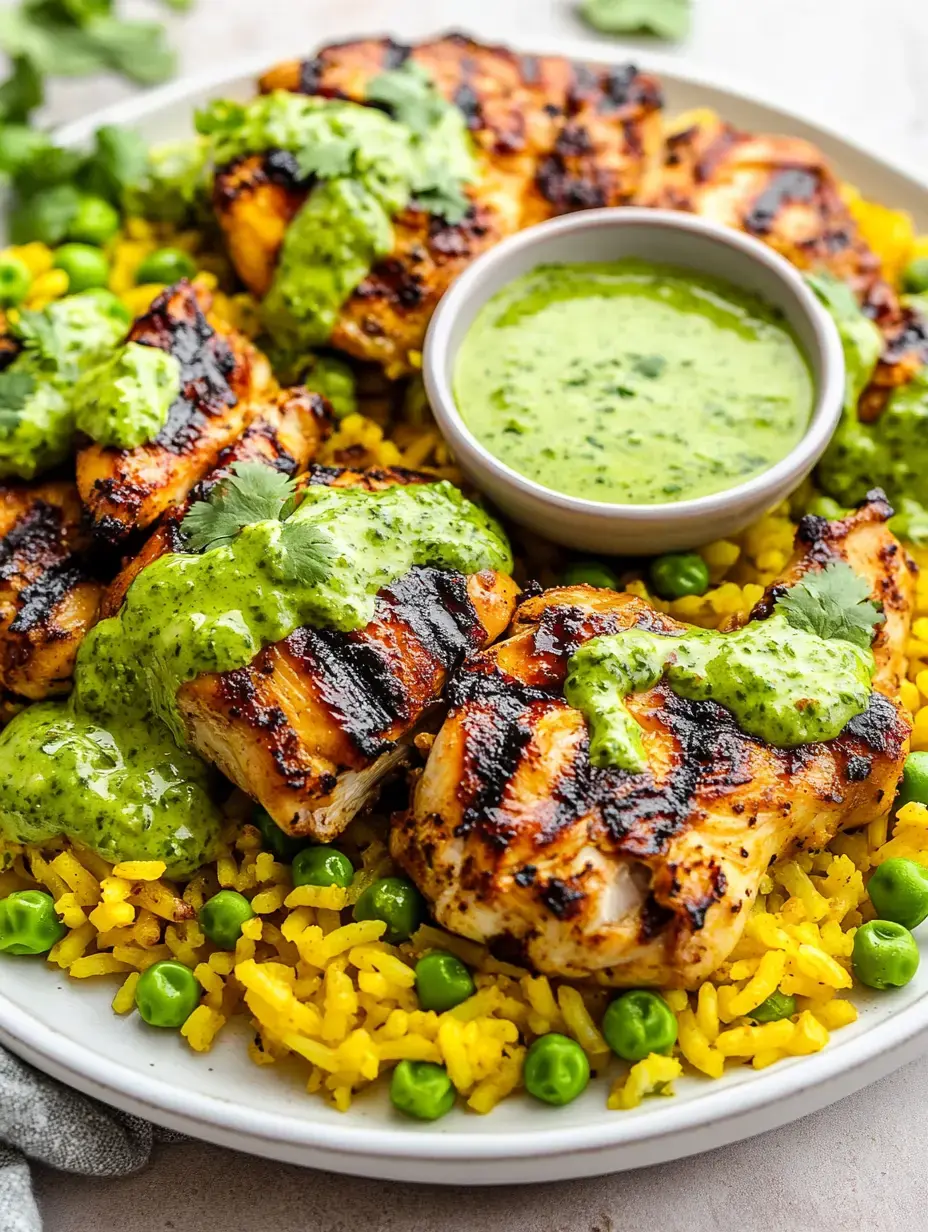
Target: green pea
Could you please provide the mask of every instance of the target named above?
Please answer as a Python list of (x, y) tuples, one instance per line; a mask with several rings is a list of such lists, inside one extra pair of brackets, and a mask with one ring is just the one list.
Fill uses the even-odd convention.
[(808, 504), (805, 509), (805, 513), (824, 518), (831, 521), (843, 518), (846, 510), (833, 498), (823, 495), (817, 495)]
[(135, 279), (137, 286), (149, 283), (159, 283), (172, 284), (183, 278), (191, 278), (195, 275), (197, 267), (190, 255), (178, 248), (163, 248), (152, 253), (143, 260), (136, 271)]
[(795, 1014), (797, 1009), (795, 996), (784, 994), (778, 989), (772, 993), (746, 1016), (759, 1023), (767, 1023), (789, 1018)]
[(201, 986), (190, 968), (175, 960), (166, 960), (155, 963), (141, 974), (135, 990), (135, 1002), (141, 1017), (149, 1025), (161, 1028), (176, 1029), (181, 1027), (200, 1002)]
[(67, 227), (67, 238), (101, 247), (114, 237), (120, 226), (120, 215), (116, 208), (103, 198), (90, 195), (82, 195), (78, 201), (76, 210)]
[(618, 578), (614, 571), (603, 562), (594, 560), (571, 562), (564, 571), (564, 585), (571, 585), (585, 584), (596, 587), (615, 590), (618, 586)]
[(123, 320), (128, 327), (132, 320), (131, 313), (117, 296), (106, 287), (92, 287), (81, 293), (83, 297), (97, 301), (103, 311), (109, 316)]
[(668, 1053), (677, 1039), (677, 1020), (666, 1001), (659, 994), (646, 990), (633, 990), (620, 995), (609, 1004), (603, 1019), (602, 1029), (607, 1042), (614, 1053), (625, 1060), (640, 1061), (652, 1053)]
[(708, 567), (702, 557), (695, 553), (661, 555), (651, 563), (650, 570), (651, 586), (657, 595), (665, 599), (675, 599), (691, 595), (704, 595), (710, 584)]
[(475, 986), (469, 970), (462, 961), (453, 954), (441, 951), (435, 951), (418, 960), (415, 969), (416, 990), (420, 1005), (423, 1010), (441, 1013), (453, 1008), (474, 994)]
[(893, 987), (902, 987), (911, 981), (919, 966), (919, 951), (912, 933), (900, 924), (885, 920), (872, 920), (857, 929), (854, 939), (852, 958), (854, 973), (860, 982), (875, 989), (883, 990)]
[(537, 1038), (529, 1049), (525, 1059), (523, 1077), (525, 1087), (529, 1094), (542, 1101), (554, 1105), (560, 1106), (571, 1102), (581, 1094), (588, 1084), (590, 1076), (590, 1068), (587, 1056), (575, 1041), (561, 1034), (551, 1033)]
[(220, 948), (226, 950), (233, 950), (237, 941), (241, 937), (243, 924), (255, 914), (248, 900), (241, 894), (233, 890), (223, 889), (206, 901), (198, 912), (198, 921), (206, 937)]
[(292, 863), (293, 886), (307, 885), (325, 887), (336, 886), (344, 889), (351, 885), (354, 875), (354, 869), (350, 860), (343, 853), (322, 845), (309, 847), (298, 853)]
[(902, 285), (905, 292), (912, 294), (919, 294), (928, 291), (928, 257), (921, 257), (915, 259), (908, 264), (902, 274)]
[(424, 1120), (435, 1120), (447, 1114), (454, 1105), (455, 1097), (454, 1087), (445, 1069), (434, 1063), (403, 1060), (396, 1066), (391, 1077), (390, 1098), (395, 1108), (408, 1116)]
[(409, 938), (425, 917), (425, 904), (418, 890), (410, 881), (395, 877), (388, 877), (376, 881), (364, 890), (354, 907), (354, 917), (355, 921), (372, 920), (382, 920), (388, 925), (385, 940), (394, 945)]
[(32, 275), (27, 265), (20, 259), (13, 255), (0, 256), (0, 306), (5, 308), (14, 306), (22, 302), (29, 290), (32, 283)]
[(917, 751), (909, 754), (904, 764), (903, 775), (895, 803), (896, 810), (909, 803), (914, 802), (928, 805), (928, 751)]
[(70, 293), (75, 293), (95, 288), (106, 288), (109, 278), (110, 266), (106, 257), (100, 249), (90, 245), (78, 243), (68, 243), (58, 248), (54, 255), (54, 267), (64, 271), (68, 276)]
[(68, 932), (56, 914), (52, 896), (45, 891), (35, 890), (13, 891), (0, 902), (0, 951), (16, 955), (37, 955), (46, 953)]
[(262, 836), (264, 847), (283, 863), (291, 863), (296, 854), (311, 844), (311, 839), (291, 836), (281, 829), (264, 808), (256, 807), (253, 812), (251, 820)]
[(880, 865), (870, 877), (867, 888), (870, 899), (880, 919), (891, 921), (912, 930), (928, 918), (928, 869), (912, 860), (904, 858), (893, 858)]

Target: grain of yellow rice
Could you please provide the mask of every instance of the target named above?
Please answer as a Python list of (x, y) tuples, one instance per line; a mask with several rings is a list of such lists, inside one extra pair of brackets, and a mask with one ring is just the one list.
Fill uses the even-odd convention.
[[(351, 923), (350, 908), (365, 884), (392, 871), (382, 834), (369, 820), (352, 827), (364, 863), (349, 891), (292, 887), (289, 868), (261, 849), (257, 830), (244, 828), (215, 862), (181, 888), (165, 880), (163, 865), (128, 861), (113, 867), (78, 845), (60, 841), (43, 848), (0, 847), (0, 896), (35, 885), (49, 890), (68, 931), (47, 958), (75, 979), (118, 974), (113, 1012), (132, 1013), (139, 973), (170, 956), (192, 967), (203, 989), (202, 1000), (181, 1031), (193, 1050), (207, 1052), (232, 1017), (250, 1020), (249, 1056), (258, 1065), (273, 1065), (287, 1057), (303, 1058), (306, 1089), (345, 1111), (356, 1093), (405, 1059), (441, 1062), (472, 1112), (484, 1114), (521, 1086), (526, 1045), (549, 1030), (569, 1033), (585, 1048), (595, 1069), (604, 1065), (608, 1051), (598, 1025), (609, 994), (601, 988), (560, 983), (494, 960), (482, 946), (426, 925), (399, 948), (383, 942), (380, 922)], [(738, 947), (721, 968), (694, 993), (665, 989), (680, 1035), (672, 1056), (653, 1055), (632, 1066), (619, 1066), (606, 1101), (611, 1109), (632, 1109), (651, 1096), (670, 1093), (683, 1072), (717, 1079), (730, 1066), (749, 1064), (758, 1069), (824, 1048), (831, 1032), (855, 1022), (858, 1010), (844, 994), (852, 987), (850, 957), (855, 929), (871, 914), (865, 883), (871, 870), (890, 857), (905, 856), (928, 866), (928, 808), (911, 803), (900, 810), (891, 833), (878, 823), (836, 838), (825, 852), (804, 852), (766, 876)], [(707, 594), (663, 602), (636, 580), (627, 589), (680, 619), (709, 628), (749, 611), (789, 558), (795, 527), (786, 502), (738, 537), (701, 548), (713, 585)], [(160, 287), (135, 287), (135, 271), (147, 254), (169, 241), (192, 253), (214, 295), (216, 314), (252, 336), (258, 329), (257, 305), (248, 295), (225, 293), (225, 267), (196, 232), (176, 233), (133, 219), (110, 247), (111, 286), (134, 314), (145, 310)], [(427, 422), (400, 424), (391, 440), (380, 423), (359, 414), (344, 418), (326, 448), (323, 461), (427, 467), (454, 479), (447, 449)], [(418, 956), (436, 947), (455, 953), (474, 970), (477, 991), (467, 1002), (442, 1015), (419, 1009), (412, 968)], [(915, 237), (907, 216), (863, 200), (849, 187), (845, 193), (864, 235), (894, 277), (911, 257), (928, 253), (928, 237)], [(903, 703), (914, 715), (913, 748), (928, 749), (928, 550), (914, 550), (921, 567)], [(216, 950), (197, 926), (194, 912), (221, 887), (235, 888), (249, 898), (258, 916), (247, 922), (233, 953)], [(9, 250), (25, 261), (34, 277), (30, 307), (66, 293), (46, 247), (32, 244)], [(776, 987), (797, 996), (798, 1011), (791, 1019), (757, 1026), (747, 1014)]]

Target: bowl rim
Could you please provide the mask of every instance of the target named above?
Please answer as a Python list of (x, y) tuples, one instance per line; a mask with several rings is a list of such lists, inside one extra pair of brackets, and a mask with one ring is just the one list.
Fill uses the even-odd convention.
[[(440, 301), (429, 325), (423, 349), (423, 378), (435, 418), (456, 452), (463, 453), (474, 466), (529, 501), (540, 502), (555, 510), (604, 523), (622, 522), (641, 528), (656, 528), (720, 515), (769, 500), (774, 504), (783, 486), (807, 473), (823, 454), (841, 418), (845, 393), (845, 359), (837, 326), (798, 269), (760, 240), (695, 215), (645, 207), (619, 206), (572, 213), (537, 224), (513, 235), (486, 251), (456, 279)], [(815, 355), (805, 355), (811, 367), (820, 366), (813, 407), (804, 435), (787, 454), (758, 475), (721, 491), (681, 501), (646, 504), (597, 501), (556, 491), (519, 472), (491, 452), (469, 428), (457, 404), (449, 372), (456, 357), (451, 354), (451, 337), (459, 316), (479, 297), (483, 308), (491, 297), (482, 295), (481, 283), (497, 263), (536, 247), (542, 248), (550, 238), (588, 230), (639, 228), (647, 227), (687, 234), (736, 251), (773, 273), (795, 300), (810, 326)]]
[[(208, 1140), (271, 1155), (283, 1144), (329, 1154), (324, 1165), (342, 1172), (344, 1158), (359, 1160), (359, 1175), (378, 1175), (364, 1167), (364, 1159), (462, 1162), (549, 1160), (545, 1174), (530, 1179), (558, 1180), (565, 1175), (552, 1160), (610, 1150), (609, 1162), (594, 1161), (587, 1176), (678, 1157), (750, 1137), (804, 1115), (890, 1072), (928, 1048), (928, 993), (877, 1022), (844, 1028), (823, 1052), (747, 1074), (740, 1084), (722, 1080), (708, 1088), (704, 1097), (683, 1105), (661, 1100), (608, 1121), (576, 1127), (528, 1125), (517, 1137), (511, 1130), (478, 1135), (461, 1128), (420, 1131), (404, 1124), (372, 1128), (356, 1122), (339, 1124), (268, 1110), (257, 1111), (236, 1105), (233, 1091), (224, 1099), (199, 1091), (189, 1091), (159, 1074), (107, 1058), (104, 1038), (98, 1051), (42, 1023), (24, 1007), (16, 1004), (0, 990), (0, 1041), (39, 1068), (88, 1093), (164, 1124), (180, 1124)], [(723, 73), (696, 60), (616, 42), (611, 58), (595, 39), (528, 36), (508, 41), (535, 51), (601, 60), (634, 59), (644, 71), (658, 73), (673, 85), (705, 93), (728, 104), (755, 109), (831, 149), (829, 157), (860, 163), (859, 181), (875, 171), (894, 178), (903, 197), (928, 203), (928, 174), (914, 159), (876, 152), (828, 119), (798, 111), (734, 71)], [(56, 135), (64, 145), (81, 146), (101, 124), (131, 125), (156, 118), (176, 105), (195, 106), (203, 96), (240, 88), (275, 60), (294, 56), (294, 47), (281, 45), (97, 109), (58, 128)], [(628, 1162), (628, 1148), (667, 1139), (672, 1144), (657, 1157)], [(681, 1134), (693, 1130), (707, 1134), (701, 1145), (683, 1149), (675, 1145)], [(423, 20), (409, 37), (425, 37), (436, 31), (431, 20)], [(108, 1010), (108, 999), (97, 990), (86, 990), (100, 998), (101, 1008)], [(35, 976), (59, 978), (44, 969)], [(441, 1180), (433, 1173), (418, 1179)]]

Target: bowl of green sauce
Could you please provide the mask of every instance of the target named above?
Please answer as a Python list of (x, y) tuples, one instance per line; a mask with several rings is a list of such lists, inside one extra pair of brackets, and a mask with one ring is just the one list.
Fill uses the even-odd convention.
[(622, 208), (577, 213), (523, 231), (481, 257), (448, 291), (431, 323), (424, 352), (424, 379), (436, 418), (466, 476), (513, 519), (573, 549), (635, 555), (694, 546), (735, 533), (778, 503), (811, 472), (838, 424), (846, 388), (842, 345), (834, 323), (798, 271), (761, 241), (696, 217), (668, 211)]

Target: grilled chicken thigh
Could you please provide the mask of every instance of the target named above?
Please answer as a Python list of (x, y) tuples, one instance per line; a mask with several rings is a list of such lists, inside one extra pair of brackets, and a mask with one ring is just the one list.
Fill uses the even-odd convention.
[(77, 454), (77, 480), (81, 497), (90, 514), (97, 537), (116, 544), (135, 531), (148, 527), (167, 509), (182, 502), (192, 488), (215, 464), (220, 451), (238, 437), (254, 412), (252, 403), (273, 390), (273, 380), (267, 360), (242, 336), (208, 317), (212, 297), (202, 288), (184, 280), (163, 292), (131, 327), (127, 339), (163, 349), (176, 356), (181, 368), (181, 392), (171, 407), (167, 421), (154, 441), (130, 450), (91, 444)]
[[(409, 368), (409, 353), (420, 348), (428, 321), (443, 292), (472, 259), (507, 235), (546, 218), (577, 209), (631, 203), (661, 154), (660, 90), (655, 80), (630, 66), (610, 67), (551, 57), (521, 56), (503, 48), (483, 46), (456, 34), (413, 47), (402, 46), (388, 39), (368, 40), (328, 47), (311, 61), (282, 63), (262, 77), (261, 87), (364, 102), (372, 79), (412, 59), (429, 72), (442, 94), (464, 111), (478, 151), (478, 181), (469, 191), (474, 208), (457, 226), (410, 207), (395, 220), (395, 251), (374, 268), (345, 305), (331, 344), (361, 359), (376, 361), (396, 376)], [(219, 170), (212, 199), (238, 273), (258, 296), (267, 293), (286, 228), (312, 185), (300, 182), (294, 158), (273, 150)]]
[(885, 281), (879, 260), (862, 239), (828, 160), (814, 145), (797, 137), (745, 134), (710, 111), (699, 111), (682, 118), (667, 135), (664, 162), (645, 193), (646, 205), (689, 211), (762, 239), (800, 269), (827, 271), (852, 286), (866, 312), (875, 320), (886, 338), (884, 353), (871, 390), (863, 401), (862, 414), (866, 419), (880, 412), (888, 388), (907, 382), (928, 358), (928, 333), (919, 315), (902, 305), (894, 289)]
[(107, 590), (103, 603), (102, 616), (113, 615), (120, 607), (130, 584), (141, 570), (166, 553), (186, 550), (180, 528), (191, 503), (206, 498), (214, 486), (229, 475), (234, 464), (242, 462), (261, 462), (287, 475), (297, 475), (305, 471), (321, 445), (332, 432), (333, 420), (331, 409), (321, 396), (300, 388), (281, 391), (274, 401), (262, 406), (240, 437), (221, 451), (212, 470), (193, 488), (184, 504), (173, 506), (164, 513), (138, 555), (129, 559)]
[(807, 517), (800, 525), (794, 562), (754, 611), (754, 620), (768, 615), (775, 596), (807, 572), (844, 558), (868, 583), (887, 614), (873, 646), (877, 670), (870, 707), (831, 742), (779, 750), (743, 733), (721, 705), (677, 697), (664, 682), (627, 700), (642, 729), (649, 768), (642, 775), (591, 766), (586, 720), (562, 699), (569, 655), (589, 638), (633, 627), (672, 634), (685, 628), (635, 597), (582, 586), (552, 590), (521, 604), (508, 639), (468, 659), (448, 690), (452, 709), (432, 748), (409, 814), (394, 825), (391, 850), (429, 900), (440, 924), (474, 940), (510, 939), (539, 971), (567, 977), (592, 976), (613, 985), (654, 984), (694, 987), (724, 960), (736, 944), (769, 861), (805, 847), (821, 847), (839, 830), (887, 815), (908, 746), (909, 725), (893, 698), (900, 680), (913, 588), (911, 563), (885, 526), (890, 510), (878, 492), (858, 512), (837, 523)]
[[(245, 669), (201, 676), (182, 687), (177, 697), (190, 745), (266, 808), (283, 830), (330, 842), (368, 800), (382, 777), (406, 758), (412, 736), (438, 700), (448, 673), (465, 654), (495, 639), (507, 627), (515, 606), (516, 584), (508, 577), (488, 570), (472, 576), (430, 568), (415, 568), (379, 593), (374, 620), (366, 627), (350, 634), (306, 626), (261, 652)], [(346, 472), (323, 467), (310, 473), (309, 482), (382, 487), (396, 483), (419, 482), (425, 478), (398, 471)]]
[(35, 700), (68, 692), (76, 653), (83, 636), (96, 619), (103, 588), (88, 569), (86, 555), (91, 538), (83, 517), (78, 493), (72, 483), (62, 482), (31, 486), (0, 486), (0, 690)]

